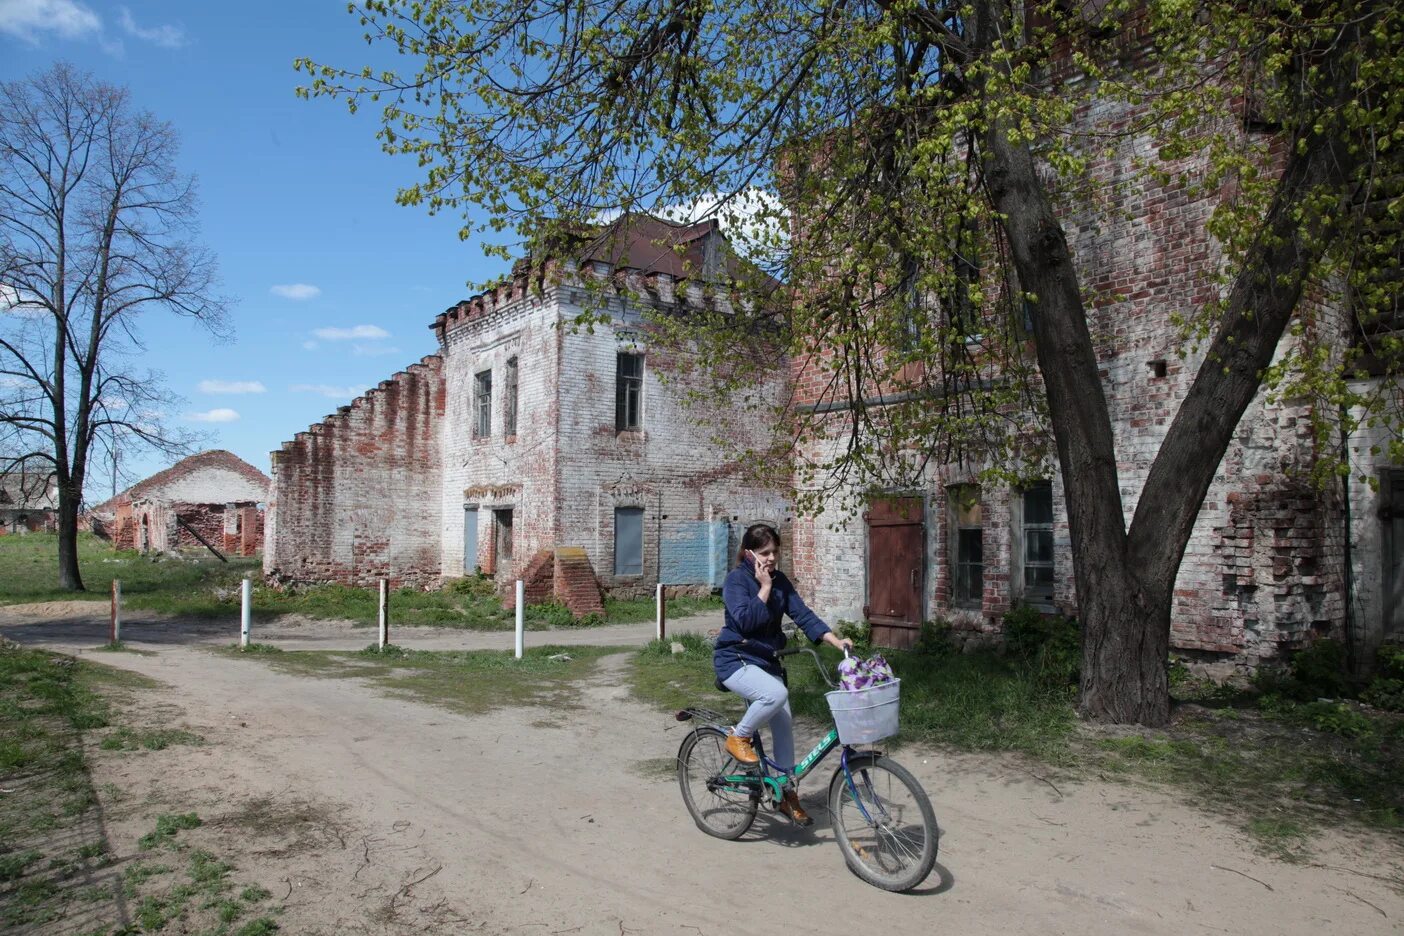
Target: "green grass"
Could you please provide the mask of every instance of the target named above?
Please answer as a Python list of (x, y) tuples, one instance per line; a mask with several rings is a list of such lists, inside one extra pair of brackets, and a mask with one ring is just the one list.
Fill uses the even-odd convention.
[[(627, 648), (549, 645), (527, 648), (522, 659), (516, 660), (510, 651), (419, 651), (392, 645), (381, 651), (374, 644), (361, 651), (289, 651), (252, 657), (283, 672), (306, 676), (365, 679), (397, 695), (467, 714), (479, 714), (503, 707), (533, 705), (566, 708), (579, 704), (574, 683), (589, 674), (600, 657), (621, 652)], [(236, 647), (217, 651), (233, 657), (244, 657)]]
[[(1378, 713), (1356, 704), (1336, 701), (1300, 703), (1207, 684), (1195, 685), (1197, 708), (1180, 707), (1174, 724), (1164, 731), (1122, 726), (1113, 734), (1078, 722), (1072, 686), (1029, 663), (988, 651), (962, 654), (937, 650), (925, 653), (883, 651), (902, 680), (901, 731), (893, 743), (917, 742), (969, 751), (1012, 752), (1038, 759), (1072, 783), (1082, 776), (1171, 786), (1191, 801), (1241, 826), (1268, 854), (1291, 860), (1303, 854), (1311, 831), (1344, 822), (1388, 832), (1404, 827), (1404, 716)], [(633, 694), (661, 710), (675, 710), (691, 704), (740, 715), (741, 701), (713, 689), (712, 651), (700, 637), (683, 636), (684, 653), (672, 653), (673, 640), (650, 643), (633, 658)], [(831, 723), (824, 692), (828, 691), (808, 657), (789, 658), (791, 709), (814, 725)], [(839, 655), (826, 647), (821, 653), (831, 671)]]
[(155, 751), (162, 750), (173, 744), (198, 745), (204, 740), (199, 735), (180, 729), (161, 729), (139, 730), (123, 726), (117, 729), (103, 738), (99, 745), (100, 749), (131, 751), (142, 749)]
[[(278, 926), (270, 916), (264, 915), (234, 930), (234, 925), (246, 915), (268, 909), (261, 905), (271, 897), (270, 891), (256, 885), (239, 886), (231, 879), (237, 868), (208, 851), (197, 848), (186, 853), (183, 876), (170, 866), (134, 862), (124, 873), (123, 894), (133, 905), (139, 932), (158, 933), (170, 929), (174, 932), (199, 933), (203, 936), (228, 936), (239, 933), (262, 934), (275, 932)], [(154, 836), (161, 837), (162, 820), (167, 820), (166, 826), (177, 830), (198, 827), (189, 825), (188, 816), (161, 816)]]
[(106, 727), (112, 714), (98, 687), (122, 684), (125, 678), (104, 667), (0, 641), (0, 775), (11, 790), (0, 801), (0, 928), (35, 926), (60, 918), (68, 902), (75, 899), (94, 871), (108, 862), (106, 844), (85, 830), (89, 812), (97, 801), (82, 744), (82, 733)]
[[(212, 556), (195, 559), (153, 556), (117, 550), (91, 534), (80, 534), (79, 557), (86, 593), (59, 591), (56, 582), (57, 536), (51, 533), (0, 538), (0, 605), (78, 599), (105, 600), (113, 579), (121, 579), (125, 607), (207, 619), (236, 616), (240, 609), (240, 583), (247, 574), (254, 578), (252, 614), (258, 621), (293, 613), (320, 619), (349, 620), (366, 627), (376, 624), (378, 615), (377, 590), (332, 584), (273, 589), (262, 585), (260, 559), (233, 559), (223, 564)], [(392, 626), (414, 625), (479, 630), (512, 630), (515, 613), (503, 608), (490, 579), (468, 578), (448, 583), (436, 592), (401, 587), (390, 596)], [(607, 601), (605, 617), (582, 623), (628, 623), (653, 619), (653, 599)], [(561, 606), (548, 604), (525, 608), (525, 627), (535, 631), (580, 625)], [(678, 617), (720, 607), (719, 598), (670, 599), (669, 616)]]

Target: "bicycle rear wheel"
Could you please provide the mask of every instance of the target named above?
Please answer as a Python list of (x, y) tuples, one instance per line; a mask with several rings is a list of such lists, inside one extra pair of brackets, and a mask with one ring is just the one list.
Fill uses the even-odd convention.
[(727, 736), (723, 730), (708, 726), (698, 728), (688, 735), (681, 744), (677, 758), (679, 783), (685, 805), (699, 828), (707, 834), (732, 841), (745, 834), (753, 823), (759, 806), (757, 790), (743, 789), (721, 780), (722, 776), (742, 774), (747, 769), (727, 753), (725, 747)]
[(848, 756), (850, 783), (841, 766), (835, 773), (829, 788), (829, 808), (835, 836), (849, 868), (864, 881), (889, 891), (905, 891), (917, 886), (929, 875), (937, 856), (939, 830), (930, 801), (915, 778), (904, 767), (880, 755), (862, 754)]

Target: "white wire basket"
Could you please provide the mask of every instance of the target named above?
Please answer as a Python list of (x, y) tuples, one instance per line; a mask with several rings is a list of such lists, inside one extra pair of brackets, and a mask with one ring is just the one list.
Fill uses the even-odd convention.
[(848, 745), (871, 744), (898, 733), (899, 696), (900, 678), (854, 691), (840, 690), (826, 693), (826, 697), (841, 743)]

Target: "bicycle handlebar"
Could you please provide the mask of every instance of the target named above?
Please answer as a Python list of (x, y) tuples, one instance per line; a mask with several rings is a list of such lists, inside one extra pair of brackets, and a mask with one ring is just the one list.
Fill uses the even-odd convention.
[(805, 647), (783, 648), (774, 654), (778, 658), (804, 653), (809, 654), (813, 659), (817, 669), (823, 679), (830, 688), (836, 688), (836, 684), (828, 675), (817, 652), (811, 648)]

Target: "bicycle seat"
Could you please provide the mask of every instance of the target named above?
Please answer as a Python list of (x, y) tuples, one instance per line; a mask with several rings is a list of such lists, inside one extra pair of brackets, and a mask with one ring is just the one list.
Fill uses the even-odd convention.
[(718, 691), (725, 693), (730, 692), (730, 691), (718, 676), (714, 681), (715, 686)]

